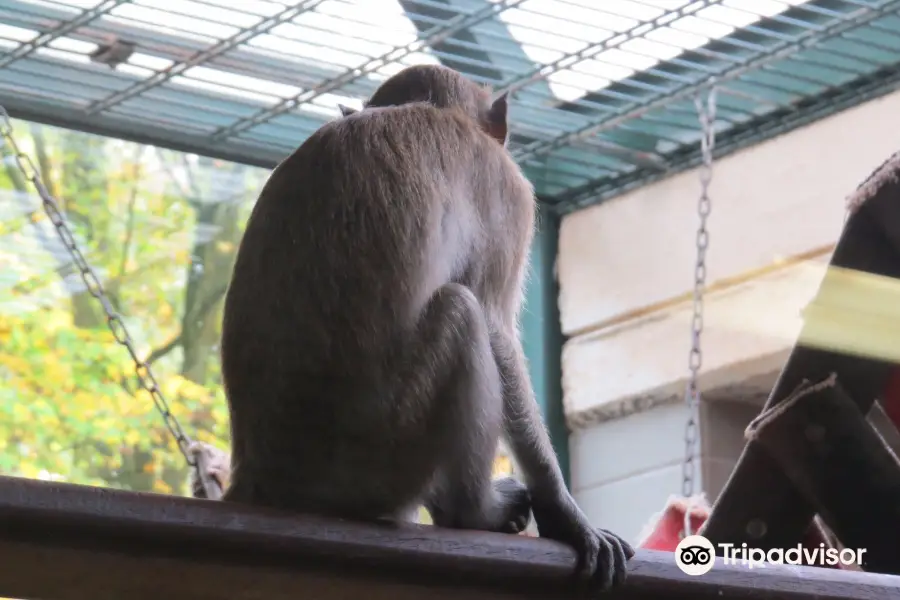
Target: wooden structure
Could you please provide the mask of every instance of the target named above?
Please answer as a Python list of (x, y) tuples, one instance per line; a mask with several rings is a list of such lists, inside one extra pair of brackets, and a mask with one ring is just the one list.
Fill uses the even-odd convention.
[(818, 512), (846, 547), (867, 549), (865, 569), (876, 572), (900, 574), (900, 462), (865, 418), (877, 399), (896, 426), (900, 426), (900, 152), (884, 163), (850, 198), (850, 213), (816, 298), (811, 303), (802, 332), (761, 415), (749, 426), (747, 446), (701, 532), (714, 543), (731, 542), (765, 550), (796, 545)]
[[(277, 600), (370, 600), (575, 598), (569, 584), (576, 557), (568, 547), (546, 540), (518, 536), (442, 530), (426, 526), (393, 527), (329, 521), (237, 506), (226, 503), (0, 477), (0, 596), (27, 599), (60, 600), (159, 600), (256, 599)], [(719, 566), (704, 576), (690, 577), (679, 572), (671, 553), (640, 551), (631, 563), (629, 580), (622, 589), (603, 597), (613, 600), (817, 600), (821, 599), (880, 600), (900, 597), (900, 577), (804, 567), (772, 566), (751, 571), (742, 566)]]

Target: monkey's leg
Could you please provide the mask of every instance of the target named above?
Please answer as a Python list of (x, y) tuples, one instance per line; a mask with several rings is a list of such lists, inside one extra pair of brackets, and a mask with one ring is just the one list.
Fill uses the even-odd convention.
[(541, 536), (568, 543), (579, 552), (579, 573), (590, 580), (589, 586), (595, 590), (605, 590), (624, 581), (628, 560), (635, 553), (630, 545), (613, 533), (593, 528), (566, 488), (560, 467), (534, 397), (520, 340), (517, 335), (495, 328), (491, 335), (491, 342), (503, 384), (504, 426), (511, 449), (523, 470), (531, 498), (533, 514)]
[(468, 288), (453, 283), (440, 289), (428, 309), (429, 319), (440, 319), (444, 335), (452, 339), (443, 340), (434, 338), (423, 340), (427, 343), (448, 343), (449, 356), (442, 387), (436, 390), (434, 427), (440, 446), (440, 465), (425, 503), (436, 526), (516, 533), (527, 527), (530, 512), (530, 504), (526, 486), (511, 478), (491, 482), (492, 467), (502, 426), (502, 386), (491, 348), (488, 328), (481, 305)]

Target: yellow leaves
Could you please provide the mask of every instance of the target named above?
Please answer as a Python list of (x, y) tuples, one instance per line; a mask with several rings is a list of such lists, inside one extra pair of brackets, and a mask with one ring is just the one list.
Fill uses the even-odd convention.
[(168, 397), (177, 396), (182, 386), (186, 380), (182, 377), (178, 375), (168, 377), (162, 384), (161, 387), (164, 394)]
[(48, 353), (43, 356), (44, 376), (46, 379), (46, 384), (52, 387), (58, 387), (62, 384), (69, 384), (72, 375), (70, 365), (61, 363), (57, 354)]
[(151, 461), (143, 465), (142, 471), (148, 474), (152, 474), (156, 472), (156, 465)]
[(75, 392), (72, 398), (72, 402), (78, 406), (82, 411), (87, 409), (92, 410), (94, 409), (96, 402), (96, 398), (93, 394), (80, 390)]
[(0, 365), (6, 367), (11, 370), (18, 373), (24, 373), (30, 371), (30, 365), (28, 361), (23, 358), (9, 354), (0, 354)]
[(163, 494), (167, 494), (172, 495), (173, 491), (172, 487), (162, 479), (154, 479), (152, 486), (152, 491)]
[(141, 441), (142, 437), (140, 433), (135, 429), (130, 429), (125, 433), (124, 440), (125, 444), (132, 446), (137, 446)]
[(196, 400), (207, 400), (210, 396), (210, 392), (206, 387), (196, 384), (196, 383), (186, 379), (182, 379), (182, 384), (179, 389), (182, 398)]
[(495, 458), (493, 465), (493, 477), (504, 476), (512, 475), (512, 464), (510, 458), (507, 456), (499, 453)]
[(215, 247), (218, 252), (224, 254), (229, 254), (233, 252), (235, 248), (235, 243), (224, 240), (216, 241)]
[(145, 389), (142, 388), (137, 390), (134, 394), (135, 401), (141, 405), (147, 405), (152, 406), (153, 400), (151, 394)]
[(160, 428), (152, 428), (149, 433), (149, 439), (152, 445), (157, 446), (161, 446), (164, 442), (165, 438), (168, 434), (167, 430)]
[(26, 462), (20, 465), (20, 470), (19, 472), (22, 477), (33, 479), (39, 479), (42, 471), (43, 470), (38, 468), (34, 465)]
[(32, 415), (30, 411), (23, 405), (19, 403), (17, 403), (12, 406), (12, 414), (13, 418), (17, 421), (26, 422), (30, 420)]
[(73, 324), (73, 320), (71, 315), (69, 312), (57, 311), (51, 311), (44, 315), (43, 323), (48, 334), (64, 328), (70, 328)]

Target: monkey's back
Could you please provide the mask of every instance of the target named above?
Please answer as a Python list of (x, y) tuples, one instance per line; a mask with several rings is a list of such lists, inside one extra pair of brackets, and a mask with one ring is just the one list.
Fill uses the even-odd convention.
[[(492, 272), (509, 271), (508, 265), (492, 264), (488, 256), (525, 263), (524, 247), (511, 259), (508, 252), (493, 252), (499, 229), (522, 229), (521, 240), (530, 239), (533, 206), (528, 185), (506, 153), (463, 115), (422, 104), (369, 110), (323, 126), (273, 172), (251, 214), (236, 260), (232, 281), (225, 301), (222, 340), (223, 377), (231, 411), (235, 484), (241, 480), (241, 470), (281, 472), (298, 495), (315, 494), (316, 486), (342, 485), (333, 478), (390, 470), (392, 457), (381, 451), (402, 415), (375, 394), (393, 374), (385, 371), (434, 290), (451, 281), (464, 283), (480, 297)], [(522, 206), (505, 206), (499, 200), (511, 186), (526, 190)], [(475, 262), (487, 264), (487, 273), (473, 268)]]

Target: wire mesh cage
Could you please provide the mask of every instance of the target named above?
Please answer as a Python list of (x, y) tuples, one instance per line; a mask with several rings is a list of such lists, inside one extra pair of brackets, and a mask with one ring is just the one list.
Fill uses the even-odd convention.
[(287, 1), (172, 0), (163, 4), (146, 0), (1, 0), (0, 7), (0, 100), (14, 116), (270, 167), (277, 163), (323, 123), (338, 116), (338, 103), (356, 107), (380, 82), (409, 64), (444, 63), (499, 91), (513, 91), (511, 150), (531, 178), (541, 199), (563, 212), (594, 203), (636, 185), (693, 165), (699, 157), (699, 136), (692, 98), (715, 81), (720, 92), (716, 126), (719, 152), (731, 151), (895, 88), (900, 74), (900, 0), (393, 0), (313, 0)]

